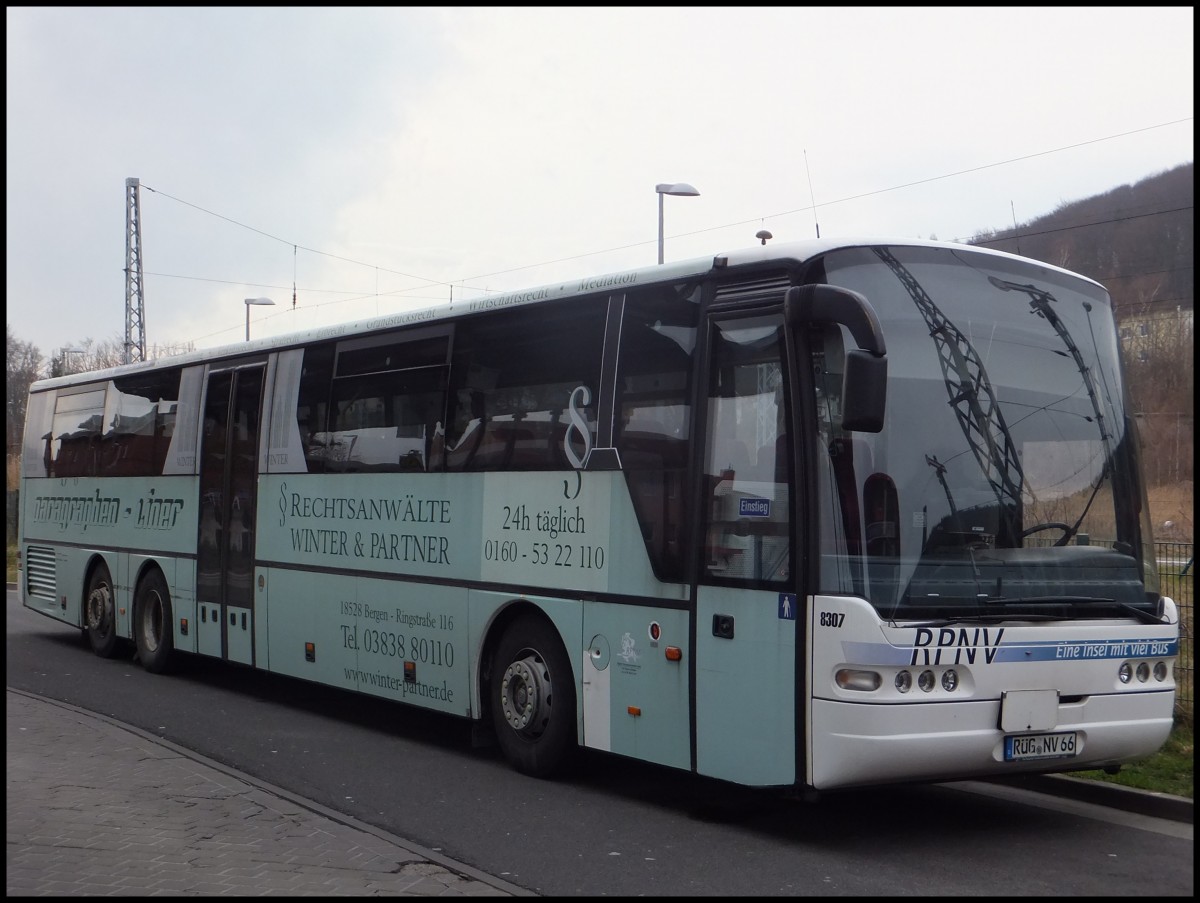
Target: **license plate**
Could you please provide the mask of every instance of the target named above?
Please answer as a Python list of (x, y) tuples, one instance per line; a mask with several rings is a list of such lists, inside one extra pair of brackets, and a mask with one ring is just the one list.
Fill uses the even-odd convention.
[(1044, 733), (1016, 736), (1006, 736), (1004, 740), (1004, 761), (1018, 761), (1069, 757), (1077, 754), (1077, 732), (1061, 732), (1059, 733)]

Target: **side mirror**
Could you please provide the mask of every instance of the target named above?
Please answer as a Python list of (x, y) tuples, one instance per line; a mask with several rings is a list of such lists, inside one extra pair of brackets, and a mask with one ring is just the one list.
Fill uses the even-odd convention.
[(886, 406), (887, 361), (885, 341), (877, 315), (868, 300), (858, 292), (826, 284), (791, 286), (785, 295), (785, 316), (789, 329), (806, 328), (813, 323), (831, 323), (846, 327), (859, 347), (847, 352), (842, 387), (842, 428), (848, 431), (878, 432), (882, 429)]
[(877, 433), (882, 429), (886, 405), (887, 356), (877, 356), (860, 349), (853, 349), (846, 353), (843, 387), (842, 429), (849, 431)]

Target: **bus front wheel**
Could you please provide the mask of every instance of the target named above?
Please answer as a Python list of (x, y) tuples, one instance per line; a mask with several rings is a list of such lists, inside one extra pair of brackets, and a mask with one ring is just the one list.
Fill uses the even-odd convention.
[(536, 777), (550, 777), (566, 766), (575, 748), (575, 692), (571, 665), (557, 633), (545, 619), (526, 615), (519, 618), (506, 629), (496, 649), (491, 672), (489, 705), (498, 742), (506, 758), (521, 773)]
[(169, 590), (161, 573), (155, 570), (147, 574), (139, 585), (135, 599), (134, 620), (134, 632), (138, 658), (144, 668), (151, 673), (164, 673), (169, 669), (173, 648), (173, 629), (172, 610)]
[(120, 648), (120, 643), (116, 628), (114, 591), (108, 569), (104, 564), (98, 564), (92, 571), (88, 581), (84, 603), (85, 625), (84, 631), (94, 653), (102, 658), (111, 658), (116, 656)]

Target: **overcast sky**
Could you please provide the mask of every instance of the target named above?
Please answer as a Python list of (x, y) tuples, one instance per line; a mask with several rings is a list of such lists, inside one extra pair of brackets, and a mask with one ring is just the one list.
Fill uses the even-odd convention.
[(1194, 10), (1190, 7), (765, 8), (7, 8), (7, 322), (16, 336), (47, 355), (87, 339), (124, 341), (127, 177), (139, 179), (146, 344), (222, 345), (244, 340), (247, 296), (276, 301), (251, 310), (253, 336), (267, 336), (656, 262), (659, 182), (688, 182), (700, 196), (665, 198), (665, 258), (675, 261), (750, 245), (763, 227), (780, 240), (854, 235), (958, 239), (1024, 222), (1067, 204), (1193, 161)]

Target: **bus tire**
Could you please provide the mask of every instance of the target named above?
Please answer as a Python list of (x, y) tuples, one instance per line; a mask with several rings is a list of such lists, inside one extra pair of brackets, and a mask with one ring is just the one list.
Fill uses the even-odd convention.
[(521, 773), (540, 778), (551, 777), (565, 768), (576, 749), (576, 705), (574, 681), (571, 665), (557, 633), (545, 619), (525, 614), (508, 626), (496, 648), (491, 671), (489, 707), (497, 740), (506, 759)]
[(116, 627), (115, 608), (115, 595), (110, 575), (106, 565), (100, 562), (92, 570), (89, 577), (84, 600), (84, 632), (94, 653), (103, 658), (114, 658), (122, 648)]
[(139, 583), (134, 606), (134, 635), (139, 661), (146, 670), (152, 673), (164, 673), (169, 670), (173, 651), (173, 617), (169, 590), (161, 572), (152, 569)]

